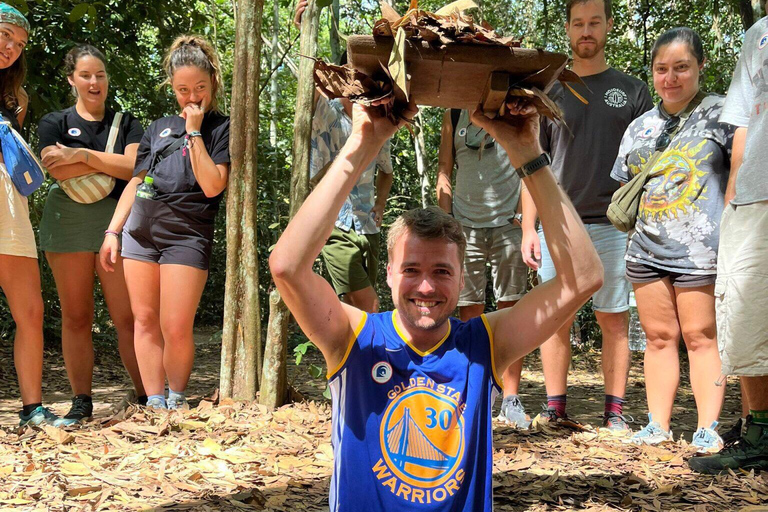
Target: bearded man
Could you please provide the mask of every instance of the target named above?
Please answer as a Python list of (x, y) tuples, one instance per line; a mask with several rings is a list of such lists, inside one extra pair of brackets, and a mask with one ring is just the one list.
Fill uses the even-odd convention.
[[(605, 382), (605, 403), (603, 426), (615, 430), (629, 430), (622, 413), (629, 366), (628, 319), (630, 284), (625, 278), (626, 266), (624, 259), (628, 235), (612, 227), (605, 214), (618, 184), (609, 177), (622, 137), (628, 125), (636, 118), (653, 107), (652, 99), (645, 83), (608, 66), (605, 54), (607, 36), (613, 27), (611, 0), (569, 0), (566, 5), (566, 32), (570, 40), (573, 62), (572, 70), (581, 77), (584, 84), (555, 84), (549, 95), (565, 113), (565, 125), (543, 120), (541, 132), (542, 148), (551, 154), (553, 172), (575, 207), (585, 225), (604, 267), (604, 285), (593, 297), (593, 308), (602, 331), (602, 365)], [(542, 422), (555, 425), (575, 426), (566, 413), (567, 374), (571, 359), (570, 320), (551, 338), (540, 347), (547, 393), (547, 407), (534, 421), (534, 426)], [(535, 227), (536, 215), (526, 214), (523, 219), (523, 258), (530, 267), (537, 269), (540, 283), (554, 279), (556, 272), (542, 230)]]

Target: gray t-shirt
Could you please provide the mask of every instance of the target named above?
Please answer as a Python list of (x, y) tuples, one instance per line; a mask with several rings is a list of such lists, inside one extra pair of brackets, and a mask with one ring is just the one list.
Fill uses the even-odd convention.
[(581, 77), (587, 88), (580, 84), (570, 84), (589, 104), (585, 104), (558, 81), (548, 94), (564, 112), (566, 125), (558, 124), (543, 118), (541, 136), (543, 149), (549, 152), (552, 159), (552, 169), (560, 184), (569, 196), (584, 223), (608, 224), (606, 210), (618, 185), (610, 176), (622, 135), (633, 120), (653, 107), (653, 103), (645, 83), (609, 67), (609, 69), (599, 74)]
[[(720, 220), (724, 205), (724, 195), (729, 175), (731, 150), (734, 128), (718, 122), (725, 98), (718, 95), (708, 95), (694, 111), (655, 164), (652, 173), (661, 172), (646, 182), (640, 204), (635, 230), (630, 237), (626, 260), (678, 273), (707, 275), (716, 273)], [(655, 152), (655, 145), (670, 115), (656, 107), (631, 123), (624, 135), (611, 176), (624, 184), (639, 173)]]
[(515, 215), (521, 188), (521, 181), (511, 164), (508, 156), (502, 147), (482, 129), (470, 124), (468, 110), (462, 110), (454, 131), (455, 164), (456, 168), (453, 196), (453, 213), (455, 218), (464, 225), (475, 228), (499, 227), (509, 224), (509, 220)]
[(768, 120), (765, 115), (768, 110), (768, 81), (765, 77), (768, 73), (768, 17), (760, 20), (747, 31), (737, 66), (728, 93), (720, 122), (739, 127), (747, 127), (746, 145), (742, 164), (738, 172), (735, 185), (735, 196), (732, 203), (736, 205), (744, 205), (768, 200), (768, 176), (765, 170), (765, 166), (768, 159)]

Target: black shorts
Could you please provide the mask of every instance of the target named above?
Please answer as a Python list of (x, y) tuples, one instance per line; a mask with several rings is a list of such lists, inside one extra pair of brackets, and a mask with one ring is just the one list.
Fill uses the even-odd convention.
[(672, 286), (680, 288), (693, 288), (714, 285), (716, 278), (716, 274), (698, 275), (679, 273), (657, 268), (646, 264), (627, 261), (626, 266), (626, 276), (628, 281), (639, 284), (648, 283), (660, 280), (664, 278), (669, 278)]
[(131, 213), (123, 230), (121, 255), (125, 258), (164, 264), (175, 264), (189, 266), (203, 270), (208, 270), (211, 256), (214, 230), (213, 224), (193, 224), (170, 213), (151, 217), (143, 215), (134, 208)]

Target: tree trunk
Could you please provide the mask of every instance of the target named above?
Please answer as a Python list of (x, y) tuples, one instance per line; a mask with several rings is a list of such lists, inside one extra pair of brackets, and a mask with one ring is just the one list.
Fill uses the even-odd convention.
[[(314, 62), (311, 58), (300, 58), (294, 126), (293, 153), (293, 166), (291, 176), (290, 205), (290, 219), (294, 216), (308, 194), (311, 133), (315, 88), (312, 74)], [(307, 7), (302, 17), (300, 47), (300, 55), (308, 57), (315, 57), (317, 53), (317, 36), (320, 10), (317, 6), (315, 0), (309, 0)]]
[(224, 316), (222, 342), (220, 391), (222, 396), (253, 401), (258, 387), (258, 370), (262, 362), (260, 312), (258, 288), (257, 233), (256, 211), (257, 195), (257, 168), (260, 59), (263, 0), (238, 0), (236, 12), (236, 33), (232, 97), (230, 146), (231, 164), (226, 207), (227, 219), (227, 253)]
[(279, 16), (280, 2), (277, 0), (273, 0), (273, 11), (271, 61), (272, 76), (270, 78), (270, 146), (275, 149), (277, 142), (277, 106), (279, 99), (278, 76), (277, 68), (279, 64), (280, 53), (279, 50), (279, 39), (278, 41), (280, 20)]
[(413, 126), (415, 155), (417, 167), (417, 171), (420, 179), (421, 199), (421, 203), (423, 208), (427, 207), (429, 203), (429, 197), (431, 189), (427, 172), (428, 168), (426, 154), (426, 148), (423, 133), (424, 121), (420, 111), (415, 117)]
[(331, 8), (329, 17), (331, 24), (329, 32), (330, 47), (331, 51), (331, 56), (333, 63), (338, 64), (340, 63), (340, 57), (344, 50), (340, 41), (339, 29), (340, 17), (340, 0), (332, 0)]
[(287, 394), (286, 360), (287, 356), (287, 337), (290, 314), (277, 289), (273, 289), (269, 297), (269, 320), (264, 355), (259, 402), (270, 408), (276, 408), (284, 404)]
[[(299, 64), (293, 144), (293, 165), (291, 175), (289, 215), (292, 219), (308, 194), (312, 116), (314, 109), (314, 90), (313, 72), (314, 60), (302, 57)], [(268, 363), (264, 366), (262, 376), (265, 387), (260, 398), (261, 403), (273, 407), (278, 407), (284, 403), (286, 396), (286, 369), (287, 335), (290, 313), (276, 290), (270, 294), (270, 317), (268, 329), (267, 350)], [(319, 21), (319, 11), (314, 0), (310, 0), (302, 17), (300, 48), (299, 53), (304, 56), (315, 57), (317, 53), (317, 33)]]

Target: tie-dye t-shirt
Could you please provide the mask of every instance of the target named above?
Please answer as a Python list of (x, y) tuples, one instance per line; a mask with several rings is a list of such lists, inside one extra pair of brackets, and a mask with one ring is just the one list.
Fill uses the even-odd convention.
[[(635, 229), (630, 238), (626, 260), (670, 271), (685, 274), (716, 274), (720, 219), (724, 206), (724, 195), (729, 175), (730, 159), (734, 128), (717, 122), (723, 109), (724, 97), (710, 94), (704, 99), (677, 133), (655, 165), (652, 174), (660, 172), (645, 183)], [(624, 184), (640, 172), (654, 152), (657, 139), (663, 133), (668, 114), (657, 106), (632, 122), (625, 132), (611, 176)]]

